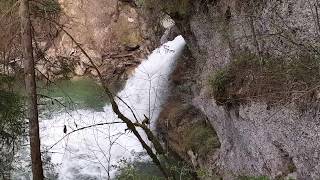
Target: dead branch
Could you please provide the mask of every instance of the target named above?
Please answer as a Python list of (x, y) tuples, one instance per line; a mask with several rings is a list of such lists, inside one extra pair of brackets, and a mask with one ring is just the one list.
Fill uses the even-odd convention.
[(106, 123), (100, 123), (92, 125), (87, 126), (80, 128), (77, 129), (70, 132), (65, 135), (55, 143), (47, 149), (46, 150), (45, 152), (47, 152), (59, 143), (68, 136), (71, 135), (71, 134), (76, 132), (79, 131), (90, 128), (98, 126), (100, 126), (112, 124), (120, 124), (124, 122), (108, 122)]
[[(115, 101), (113, 93), (111, 92), (109, 88), (104, 82), (103, 76), (102, 75), (98, 69), (94, 62), (91, 58), (81, 46), (73, 37), (73, 36), (64, 29), (63, 25), (62, 25), (55, 21), (47, 18), (45, 17), (41, 17), (43, 18), (61, 29), (76, 45), (80, 50), (87, 58), (91, 64), (93, 68), (97, 71), (98, 75), (98, 77), (101, 83), (103, 88), (109, 99), (112, 106), (113, 111), (118, 117), (120, 119), (127, 125), (128, 129), (132, 131), (132, 132), (136, 137), (138, 139), (142, 146), (155, 164), (157, 165), (160, 170), (167, 179), (174, 178), (166, 168), (160, 161), (157, 156), (153, 151), (151, 147), (145, 142), (140, 134), (136, 128), (135, 124), (119, 110), (119, 108), (117, 102)], [(156, 138), (152, 133), (150, 130), (151, 134), (149, 133), (148, 139), (152, 139), (151, 143), (152, 142), (156, 142)], [(159, 144), (155, 144), (155, 146), (159, 145), (160, 143)]]

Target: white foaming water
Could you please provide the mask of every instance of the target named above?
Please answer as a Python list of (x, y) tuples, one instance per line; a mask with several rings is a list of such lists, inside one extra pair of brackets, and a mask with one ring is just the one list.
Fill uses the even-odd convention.
[[(59, 164), (59, 180), (87, 179), (107, 179), (109, 170), (111, 177), (114, 176), (115, 170), (111, 165), (116, 165), (119, 160), (125, 158), (130, 160), (133, 152), (142, 152), (143, 150), (140, 144), (134, 136), (129, 132), (125, 132), (126, 124), (116, 124), (97, 126), (77, 131), (64, 138), (63, 128), (65, 124), (69, 132), (84, 127), (100, 123), (121, 122), (114, 114), (110, 105), (106, 105), (103, 112), (94, 112), (87, 110), (80, 110), (56, 115), (53, 119), (46, 119), (41, 121), (41, 139), (44, 147), (52, 147), (49, 151), (52, 163)], [(166, 97), (168, 86), (168, 79), (175, 61), (181, 53), (185, 44), (184, 40), (180, 35), (174, 40), (169, 42), (157, 49), (144, 61), (137, 67), (133, 75), (128, 80), (124, 89), (118, 94), (133, 110), (140, 121), (144, 119), (144, 115), (151, 117), (151, 120), (155, 120), (159, 114), (161, 105)], [(122, 103), (118, 102), (120, 110), (128, 117), (133, 120), (135, 120), (130, 110)]]

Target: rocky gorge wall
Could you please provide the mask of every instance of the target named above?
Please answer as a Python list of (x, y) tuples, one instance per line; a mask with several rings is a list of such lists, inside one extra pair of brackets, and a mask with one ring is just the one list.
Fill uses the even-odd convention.
[[(58, 0), (61, 10), (58, 21), (64, 28), (81, 46), (94, 61), (99, 70), (105, 78), (106, 83), (113, 83), (126, 80), (128, 74), (134, 68), (150, 53), (154, 46), (153, 42), (156, 42), (151, 38), (155, 37), (153, 29), (148, 29), (146, 25), (145, 20), (134, 4), (125, 1), (115, 0), (104, 1), (102, 0), (91, 1), (85, 0), (78, 1), (68, 0)], [(37, 63), (37, 67), (41, 73), (52, 79), (65, 76), (69, 77), (86, 75), (93, 76), (98, 76), (96, 72), (89, 61), (66, 33), (60, 30), (49, 45), (44, 43), (40, 43), (40, 47), (45, 50), (46, 58)]]
[[(319, 20), (318, 11), (319, 5), (318, 1), (290, 0), (279, 1), (275, 0), (251, 1), (227, 0), (201, 0), (197, 1), (187, 1), (188, 5), (187, 12), (179, 10), (175, 11), (168, 8), (168, 13), (175, 21), (177, 26), (186, 40), (194, 60), (189, 64), (194, 70), (192, 74), (188, 71), (182, 72), (178, 75), (194, 81), (179, 81), (190, 84), (186, 85), (193, 90), (190, 105), (197, 109), (201, 110), (217, 133), (221, 146), (216, 152), (207, 159), (208, 168), (213, 169), (226, 179), (236, 179), (240, 176), (266, 176), (276, 179), (288, 178), (301, 179), (320, 179), (319, 135), (320, 121), (319, 116), (318, 89), (316, 83), (311, 87), (306, 87), (304, 91), (295, 92), (291, 94), (289, 99), (284, 99), (273, 105), (269, 104), (270, 97), (266, 98), (246, 97), (246, 102), (234, 104), (230, 106), (217, 103), (212, 94), (212, 87), (209, 82), (213, 75), (226, 67), (235, 60), (239, 52), (245, 51), (256, 55), (262, 62), (264, 68), (267, 62), (266, 58), (288, 63), (297, 58), (304, 53), (312, 54), (318, 57), (319, 33)], [(241, 87), (236, 91), (235, 95), (239, 95), (249, 87), (259, 89), (259, 87), (253, 87), (244, 79)], [(304, 110), (299, 109), (299, 101), (306, 96), (312, 96), (304, 106)], [(306, 79), (311, 79), (317, 74), (309, 74)], [(256, 74), (250, 73), (245, 79), (249, 79)], [(286, 87), (288, 91), (293, 89), (288, 83)], [(164, 109), (166, 114), (174, 111), (172, 110)], [(239, 73), (246, 71), (239, 66)], [(255, 96), (262, 95), (257, 90)], [(173, 92), (177, 91), (177, 87), (173, 87)], [(293, 84), (299, 82), (293, 80)]]

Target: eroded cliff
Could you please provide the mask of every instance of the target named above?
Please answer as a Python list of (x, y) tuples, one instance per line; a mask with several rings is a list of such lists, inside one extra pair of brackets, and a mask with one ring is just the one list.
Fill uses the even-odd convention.
[[(58, 24), (74, 38), (94, 61), (100, 72), (105, 77), (106, 83), (113, 83), (125, 80), (128, 74), (134, 68), (143, 60), (153, 47), (154, 37), (155, 37), (153, 29), (147, 29), (145, 20), (134, 4), (124, 1), (115, 0), (105, 1), (101, 0), (93, 1), (83, 0), (79, 1), (67, 0), (60, 0), (59, 3), (61, 10), (59, 14)], [(63, 31), (58, 27), (59, 30), (50, 44), (40, 44), (45, 51), (46, 58), (36, 64), (41, 73), (52, 79), (65, 76), (69, 77), (86, 75), (93, 76), (97, 76), (97, 73), (89, 61), (77, 46), (75, 42)], [(52, 26), (57, 26), (55, 22), (47, 22)]]
[[(172, 3), (182, 3), (182, 1), (162, 1), (163, 8), (175, 21), (177, 26), (185, 38), (194, 59), (190, 64), (194, 70), (192, 74), (182, 72), (179, 76), (190, 77), (194, 81), (180, 81), (192, 88), (192, 100), (191, 105), (200, 110), (208, 119), (218, 136), (222, 147), (207, 159), (211, 168), (226, 179), (238, 178), (242, 176), (266, 176), (277, 179), (292, 177), (298, 179), (316, 179), (320, 178), (319, 135), (319, 92), (318, 84), (319, 64), (318, 60), (319, 38), (319, 18), (318, 11), (319, 5), (316, 1), (290, 0), (278, 1), (274, 0), (266, 1), (213, 0), (191, 1), (185, 0), (182, 7), (172, 8)], [(167, 114), (175, 110), (165, 109)], [(178, 87), (174, 86), (174, 92)]]

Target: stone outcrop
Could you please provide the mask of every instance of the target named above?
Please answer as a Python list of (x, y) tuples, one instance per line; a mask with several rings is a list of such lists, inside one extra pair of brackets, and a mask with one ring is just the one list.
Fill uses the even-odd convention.
[[(138, 65), (150, 51), (153, 46), (151, 38), (153, 34), (153, 30), (146, 27), (145, 21), (137, 9), (133, 7), (131, 3), (115, 0), (104, 1), (100, 0), (91, 1), (87, 0), (76, 1), (70, 0), (58, 0), (61, 7), (59, 23), (63, 25), (64, 29), (77, 41), (93, 60), (96, 65), (105, 78), (107, 82), (114, 82), (118, 80), (125, 79), (128, 71)], [(96, 76), (97, 72), (92, 67), (89, 61), (81, 52), (67, 34), (62, 31), (57, 34), (52, 44), (46, 51), (47, 60), (38, 62), (38, 67), (42, 73), (46, 75), (50, 78), (62, 77), (64, 72), (69, 76), (79, 75), (77, 76), (88, 75)], [(68, 63), (60, 64), (59, 59), (64, 59)]]
[[(261, 56), (266, 55), (286, 61), (296, 57), (300, 52), (306, 52), (314, 54), (318, 54), (319, 36), (319, 18), (318, 14), (319, 4), (315, 1), (293, 0), (271, 1), (231, 0), (205, 0), (201, 1), (189, 1), (188, 13), (184, 14), (177, 12), (169, 13), (174, 19), (178, 27), (185, 38), (195, 60), (189, 65), (196, 69), (193, 74), (181, 72), (180, 76), (189, 77), (195, 81), (187, 81), (192, 89), (192, 105), (202, 111), (216, 131), (221, 145), (220, 149), (207, 161), (212, 163), (210, 168), (215, 169), (224, 179), (232, 179), (242, 176), (268, 176), (275, 179), (290, 177), (301, 179), (319, 179), (320, 175), (319, 106), (317, 98), (312, 102), (307, 111), (300, 112), (295, 103), (290, 101), (271, 107), (263, 100), (257, 100), (231, 107), (219, 106), (211, 94), (211, 88), (208, 84), (209, 79), (214, 73), (228, 65), (233, 59), (237, 52), (245, 50)], [(305, 95), (301, 93), (298, 97)]]

